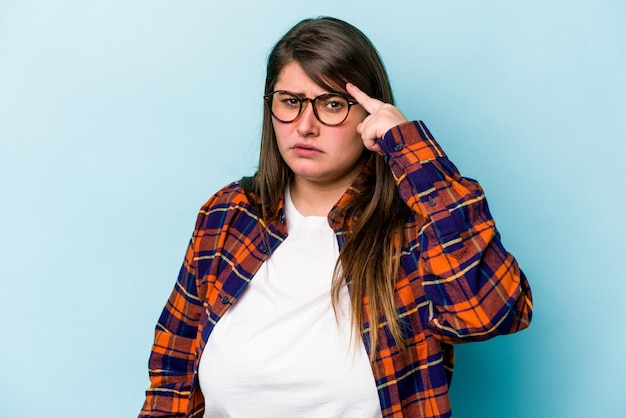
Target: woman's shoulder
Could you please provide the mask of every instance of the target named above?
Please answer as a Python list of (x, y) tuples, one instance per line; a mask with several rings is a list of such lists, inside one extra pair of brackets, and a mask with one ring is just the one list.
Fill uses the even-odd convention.
[(196, 234), (203, 235), (198, 231), (203, 231), (221, 228), (225, 225), (230, 225), (242, 216), (246, 219), (245, 224), (258, 219), (257, 211), (255, 207), (251, 202), (255, 195), (248, 189), (249, 181), (255, 181), (245, 178), (226, 185), (219, 190), (204, 203), (199, 211), (195, 226)]
[(215, 210), (233, 209), (242, 208), (246, 210), (250, 210), (255, 207), (258, 200), (257, 194), (255, 192), (256, 187), (255, 182), (255, 176), (245, 177), (239, 180), (234, 181), (224, 186), (209, 198), (202, 206), (200, 212), (205, 214)]
[(214, 194), (202, 205), (201, 212), (210, 210), (216, 207), (222, 207), (226, 206), (239, 205), (245, 202), (248, 202), (247, 195), (244, 185), (244, 179), (232, 182), (219, 189), (215, 194)]

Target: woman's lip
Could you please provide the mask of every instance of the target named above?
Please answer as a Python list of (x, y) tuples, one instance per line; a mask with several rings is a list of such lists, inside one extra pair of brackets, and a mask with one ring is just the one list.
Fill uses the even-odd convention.
[(321, 150), (311, 145), (302, 143), (298, 143), (293, 146), (294, 149), (298, 149), (309, 150), (314, 151), (321, 152)]
[(319, 149), (313, 146), (306, 144), (298, 143), (293, 146), (292, 149), (296, 155), (297, 155), (301, 157), (314, 157), (322, 153), (323, 152)]

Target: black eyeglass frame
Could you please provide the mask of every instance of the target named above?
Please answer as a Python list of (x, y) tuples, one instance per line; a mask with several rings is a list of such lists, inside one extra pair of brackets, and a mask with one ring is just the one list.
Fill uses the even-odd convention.
[[(291, 123), (297, 120), (301, 115), (305, 108), (304, 103), (309, 102), (311, 103), (314, 115), (319, 122), (326, 126), (337, 126), (342, 124), (348, 118), (350, 110), (352, 106), (358, 104), (358, 102), (349, 99), (341, 93), (326, 93), (313, 98), (302, 97), (292, 92), (284, 90), (275, 90), (263, 96), (264, 100), (267, 102), (271, 115), (277, 120), (283, 123)], [(345, 117), (339, 122), (334, 124), (330, 124), (322, 121), (317, 111), (315, 104), (316, 101), (321, 98), (327, 98), (329, 97), (339, 97), (347, 101), (348, 107)], [(272, 108), (272, 96), (277, 93), (287, 94), (296, 98), (299, 100), (299, 110), (296, 116), (291, 120), (282, 120), (275, 115)]]

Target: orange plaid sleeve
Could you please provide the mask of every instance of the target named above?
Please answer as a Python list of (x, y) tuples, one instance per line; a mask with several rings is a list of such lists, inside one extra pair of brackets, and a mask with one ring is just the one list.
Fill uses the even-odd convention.
[(429, 305), (423, 312), (429, 329), (433, 335), (447, 343), (455, 343), (485, 339), (501, 334), (508, 334), (525, 328), (531, 323), (532, 299), (529, 285), (515, 258), (504, 249), (481, 187), (475, 180), (463, 178), (421, 121), (402, 124), (394, 128), (379, 142), (386, 154), (401, 195), (408, 205), (426, 220), (416, 236), (421, 251), (419, 262), (412, 266), (409, 258), (404, 259), (404, 269), (410, 282), (413, 275), (421, 278), (424, 292)]

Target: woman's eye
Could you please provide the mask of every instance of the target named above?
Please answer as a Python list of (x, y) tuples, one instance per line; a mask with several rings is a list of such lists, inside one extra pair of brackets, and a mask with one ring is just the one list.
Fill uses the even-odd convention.
[(346, 105), (342, 100), (334, 99), (324, 100), (322, 109), (326, 111), (335, 112), (340, 111), (344, 109)]
[(300, 105), (300, 100), (296, 98), (291, 97), (288, 97), (281, 99), (281, 102), (284, 106), (289, 107), (299, 107)]

